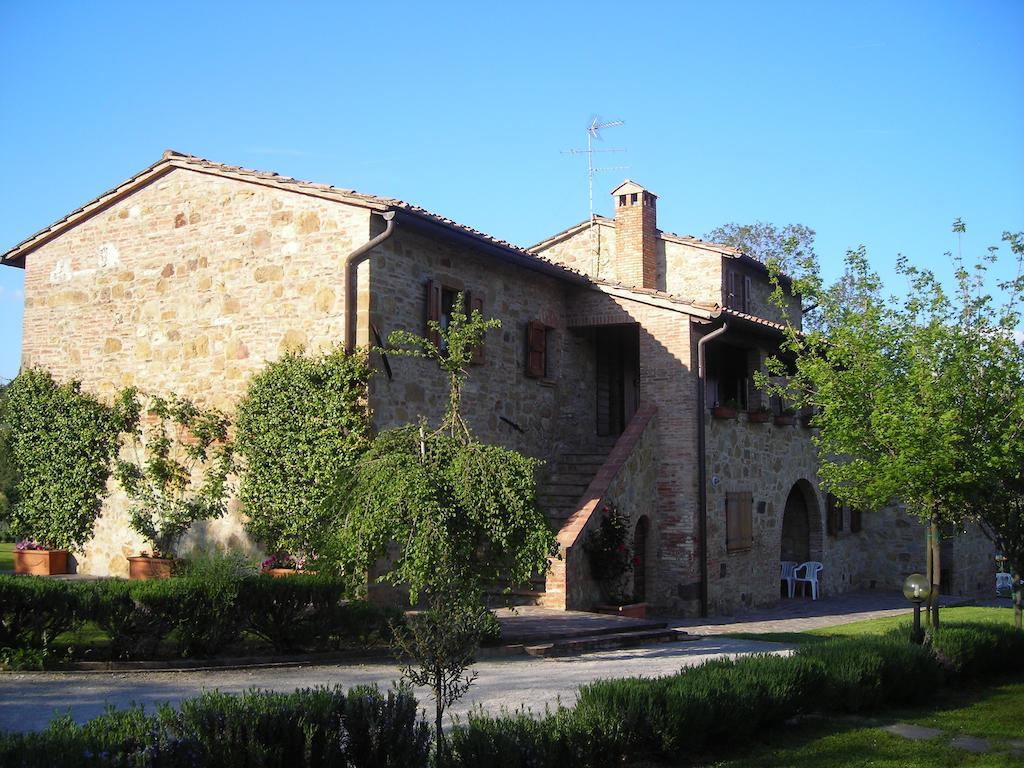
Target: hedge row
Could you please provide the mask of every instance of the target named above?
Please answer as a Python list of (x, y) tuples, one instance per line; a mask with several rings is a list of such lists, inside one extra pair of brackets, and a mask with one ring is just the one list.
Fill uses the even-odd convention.
[(202, 766), (261, 768), (351, 767), (427, 766), (431, 735), (427, 725), (417, 719), (417, 702), (406, 689), (392, 690), (386, 696), (374, 687), (357, 687), (345, 692), (339, 688), (315, 688), (284, 694), (253, 690), (237, 697), (213, 691), (181, 703), (179, 711), (162, 704), (154, 714), (146, 714), (140, 707), (110, 711), (80, 726), (64, 715), (40, 733), (0, 733), (0, 765), (11, 768), (65, 768), (121, 766), (167, 768)]
[[(734, 746), (799, 714), (866, 710), (928, 699), (947, 680), (959, 685), (999, 673), (1024, 672), (1024, 634), (1009, 626), (952, 624), (930, 634), (925, 646), (912, 645), (903, 629), (885, 636), (841, 639), (802, 647), (791, 657), (758, 655), (732, 660), (715, 660), (667, 677), (601, 681), (582, 688), (575, 708), (561, 708), (537, 718), (523, 712), (495, 717), (477, 712), (451, 730), (447, 766), (502, 768), (546, 768), (621, 766), (626, 759), (680, 761), (710, 747)], [(0, 734), (0, 765), (18, 768), (89, 766), (173, 766), (194, 765), (241, 766), (426, 766), (430, 742), (427, 726), (416, 719), (417, 703), (407, 688), (385, 696), (374, 688), (320, 689), (286, 695), (253, 691), (237, 697), (212, 692), (182, 703), (179, 712), (165, 705), (149, 716), (139, 708), (110, 712), (80, 727), (65, 716), (39, 734)]]
[(664, 678), (640, 678), (600, 681), (581, 688), (575, 709), (560, 708), (537, 719), (525, 713), (495, 717), (476, 712), (451, 732), (453, 766), (487, 765), (491, 768), (562, 768), (566, 765), (620, 766), (626, 758), (680, 761), (710, 747), (732, 746), (751, 739), (755, 734), (801, 714), (859, 711), (925, 700), (948, 680), (958, 684), (976, 680), (995, 672), (1024, 672), (1024, 634), (1009, 626), (953, 624), (931, 633), (926, 646), (913, 645), (903, 629), (885, 636), (842, 639), (802, 647), (791, 657), (756, 655), (733, 660), (715, 660)]
[(344, 586), (335, 580), (314, 575), (296, 575), (281, 579), (259, 576), (222, 580), (186, 576), (163, 580), (131, 581), (112, 579), (89, 581), (55, 580), (16, 576), (0, 576), (0, 647), (19, 652), (46, 652), (58, 635), (92, 623), (109, 637), (109, 657), (113, 659), (152, 659), (173, 644), (173, 653), (179, 657), (213, 656), (248, 632), (268, 641), (278, 653), (306, 650), (331, 650), (388, 638), (392, 622), (400, 620), (402, 614), (358, 601), (343, 601)]

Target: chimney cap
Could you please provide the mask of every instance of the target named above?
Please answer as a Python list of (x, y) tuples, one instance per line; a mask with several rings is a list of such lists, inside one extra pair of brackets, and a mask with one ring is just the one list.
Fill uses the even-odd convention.
[(627, 179), (610, 192), (611, 195), (631, 194), (634, 193), (645, 192), (652, 197), (657, 198), (656, 194), (629, 179)]

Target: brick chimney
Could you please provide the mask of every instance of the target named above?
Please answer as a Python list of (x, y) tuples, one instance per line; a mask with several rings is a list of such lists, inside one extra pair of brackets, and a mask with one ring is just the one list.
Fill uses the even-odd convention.
[(614, 273), (617, 280), (627, 286), (655, 289), (656, 285), (656, 260), (657, 246), (656, 195), (628, 179), (612, 191), (615, 204), (615, 236), (616, 249)]

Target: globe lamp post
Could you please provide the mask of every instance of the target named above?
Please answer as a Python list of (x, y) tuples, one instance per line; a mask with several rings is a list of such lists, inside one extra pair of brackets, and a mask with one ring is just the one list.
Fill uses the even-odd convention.
[(923, 642), (923, 632), (921, 627), (920, 612), (922, 602), (927, 600), (931, 592), (931, 586), (928, 579), (923, 575), (915, 573), (907, 577), (903, 586), (903, 592), (905, 597), (914, 603), (914, 613), (913, 636), (914, 642), (919, 644)]

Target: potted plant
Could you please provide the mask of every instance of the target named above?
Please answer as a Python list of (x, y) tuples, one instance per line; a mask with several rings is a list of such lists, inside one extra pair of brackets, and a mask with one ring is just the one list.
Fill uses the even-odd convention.
[(645, 618), (646, 603), (631, 603), (627, 597), (628, 578), (634, 564), (634, 558), (629, 541), (628, 520), (613, 504), (606, 504), (602, 509), (602, 517), (599, 528), (590, 533), (584, 543), (592, 577), (600, 588), (603, 602), (594, 607), (597, 612), (634, 618)]
[(261, 572), (275, 578), (285, 577), (297, 574), (304, 571), (307, 560), (306, 556), (302, 554), (294, 555), (284, 552), (276, 552), (262, 561), (261, 566)]
[(793, 425), (795, 417), (795, 409), (791, 407), (785, 407), (780, 414), (775, 416), (774, 422), (776, 426), (789, 426)]
[(152, 550), (128, 559), (130, 578), (167, 578), (173, 571), (176, 544), (194, 522), (219, 517), (226, 513), (226, 501), (229, 491), (227, 479), (234, 467), (232, 446), (227, 438), (228, 419), (217, 409), (202, 410), (188, 399), (175, 396), (168, 398), (150, 396), (146, 420), (140, 419), (141, 409), (134, 391), (131, 398), (135, 404), (135, 414), (130, 424), (131, 448), (135, 452), (134, 461), (118, 460), (115, 471), (116, 476), (132, 503), (130, 510), (130, 526), (152, 545)]
[(771, 412), (769, 408), (766, 404), (762, 403), (755, 409), (748, 410), (748, 422), (753, 423), (767, 423), (771, 417)]
[(15, 572), (19, 574), (40, 575), (53, 575), (64, 574), (68, 572), (67, 563), (68, 551), (64, 549), (53, 548), (32, 540), (26, 539), (16, 542), (14, 556)]
[(712, 410), (712, 414), (715, 419), (723, 420), (728, 419), (736, 419), (738, 414), (738, 402), (734, 399), (729, 399), (723, 404), (716, 402)]

